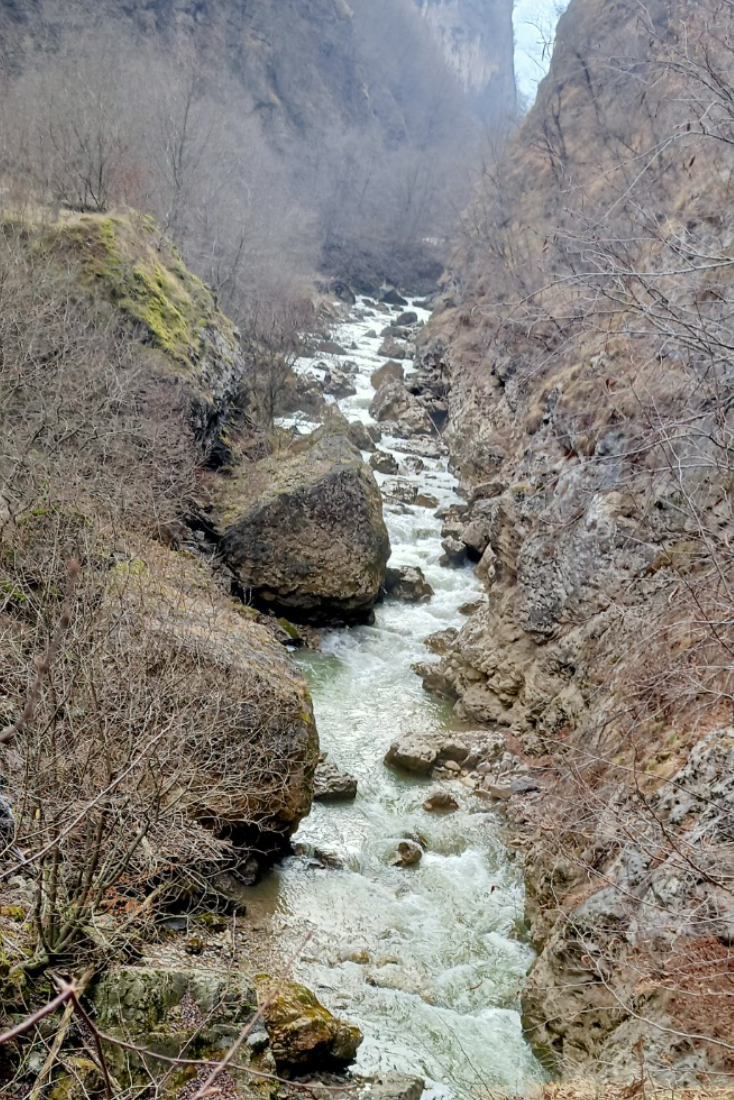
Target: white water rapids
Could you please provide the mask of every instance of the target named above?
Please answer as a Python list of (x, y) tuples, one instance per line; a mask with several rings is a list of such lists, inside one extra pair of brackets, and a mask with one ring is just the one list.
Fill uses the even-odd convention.
[[(375, 626), (325, 632), (321, 649), (297, 657), (311, 687), (322, 747), (330, 762), (358, 777), (359, 793), (352, 804), (316, 804), (295, 839), (304, 846), (334, 853), (344, 868), (322, 868), (306, 855), (289, 858), (252, 894), (256, 909), (267, 916), (269, 933), (285, 959), (310, 930), (312, 937), (292, 976), (310, 986), (328, 1008), (360, 1026), (365, 1035), (354, 1071), (362, 1075), (394, 1070), (426, 1077), (429, 1097), (485, 1097), (491, 1092), (522, 1093), (543, 1075), (522, 1034), (519, 1010), (520, 992), (533, 954), (522, 938), (523, 882), (502, 840), (500, 816), (456, 781), (450, 787), (462, 806), (454, 815), (429, 815), (421, 806), (435, 782), (402, 776), (382, 764), (389, 743), (403, 732), (458, 728), (448, 706), (425, 692), (410, 664), (431, 658), (422, 641), (433, 632), (464, 623), (458, 607), (481, 594), (471, 569), (452, 570), (439, 566), (441, 522), (433, 509), (386, 504), (385, 512), (392, 548), (391, 565), (419, 565), (436, 592), (430, 602), (419, 604), (386, 601), (378, 607)], [(338, 403), (347, 417), (370, 423), (368, 408), (374, 394), (369, 375), (386, 361), (376, 354), (382, 339), (365, 335), (394, 319), (395, 314), (349, 318), (333, 335), (360, 372), (353, 380), (357, 394)], [(455, 482), (444, 459), (426, 459), (423, 473), (408, 473), (400, 441), (384, 437), (379, 446), (401, 462), (400, 476), (446, 504), (456, 501)], [(420, 833), (428, 848), (419, 865), (401, 869), (390, 863), (397, 841), (408, 833)], [(311, 370), (312, 362), (303, 360), (299, 369)], [(411, 305), (423, 320), (429, 315)]]

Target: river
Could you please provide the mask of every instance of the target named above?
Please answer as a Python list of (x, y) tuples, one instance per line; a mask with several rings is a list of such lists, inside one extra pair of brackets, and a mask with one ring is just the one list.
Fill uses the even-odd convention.
[[(385, 602), (377, 608), (375, 625), (324, 632), (320, 650), (296, 656), (311, 687), (322, 747), (330, 761), (359, 779), (358, 798), (351, 804), (316, 804), (295, 839), (302, 854), (288, 859), (253, 892), (252, 905), (262, 916), (281, 957), (288, 957), (309, 930), (312, 936), (292, 975), (312, 988), (327, 1007), (361, 1026), (365, 1036), (354, 1071), (365, 1075), (392, 1070), (425, 1076), (430, 1097), (485, 1097), (491, 1092), (522, 1093), (543, 1075), (522, 1034), (519, 997), (533, 955), (523, 936), (523, 883), (503, 840), (500, 815), (456, 781), (450, 785), (461, 806), (456, 814), (432, 815), (421, 809), (423, 800), (436, 783), (399, 774), (382, 764), (389, 743), (403, 732), (458, 729), (448, 704), (426, 693), (410, 665), (431, 657), (422, 641), (433, 632), (463, 623), (459, 607), (482, 594), (472, 570), (441, 567), (440, 522), (434, 509), (386, 503), (385, 512), (392, 548), (391, 565), (419, 565), (436, 593), (428, 603)], [(362, 302), (333, 336), (357, 366), (356, 395), (338, 402), (347, 417), (370, 423), (371, 373), (386, 361), (376, 354), (382, 338), (367, 335), (392, 320), (384, 315), (355, 316), (370, 308)], [(401, 464), (400, 476), (446, 504), (456, 501), (456, 484), (444, 458), (424, 458), (425, 470), (411, 473), (405, 466), (404, 442), (384, 436), (379, 448), (392, 452)], [(418, 866), (402, 869), (391, 864), (397, 840), (416, 832), (426, 841), (426, 852)], [(334, 854), (342, 869), (322, 867), (308, 854), (316, 849)], [(410, 304), (423, 321), (429, 314)]]

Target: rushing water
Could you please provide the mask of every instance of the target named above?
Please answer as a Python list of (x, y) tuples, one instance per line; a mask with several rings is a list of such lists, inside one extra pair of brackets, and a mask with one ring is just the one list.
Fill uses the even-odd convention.
[[(457, 781), (453, 786), (461, 810), (445, 816), (427, 814), (421, 807), (432, 782), (402, 776), (385, 767), (382, 760), (391, 741), (405, 731), (437, 731), (452, 726), (451, 709), (425, 692), (410, 665), (430, 656), (422, 642), (430, 633), (464, 622), (457, 608), (480, 593), (472, 572), (441, 567), (440, 523), (434, 509), (387, 505), (385, 512), (392, 546), (391, 565), (420, 565), (436, 593), (427, 604), (383, 603), (374, 626), (325, 632), (321, 649), (298, 657), (312, 690), (321, 743), (331, 762), (358, 777), (359, 793), (354, 804), (317, 804), (296, 837), (306, 852), (327, 850), (342, 863), (341, 869), (321, 867), (306, 855), (290, 858), (256, 891), (255, 906), (268, 915), (269, 930), (285, 958), (310, 930), (312, 938), (295, 967), (295, 977), (310, 986), (328, 1007), (360, 1025), (365, 1035), (355, 1070), (361, 1075), (394, 1070), (426, 1076), (433, 1097), (479, 1097), (492, 1091), (523, 1092), (541, 1073), (520, 1031), (519, 995), (532, 955), (522, 937), (523, 885), (502, 841), (498, 816)], [(348, 418), (370, 421), (368, 408), (374, 394), (369, 375), (385, 361), (376, 355), (381, 339), (365, 335), (372, 328), (378, 331), (391, 319), (381, 315), (349, 320), (334, 335), (359, 368), (356, 396), (338, 402)], [(427, 459), (420, 475), (406, 471), (401, 441), (383, 438), (381, 449), (391, 451), (401, 464), (400, 475), (446, 504), (456, 500), (455, 483), (443, 459)], [(419, 833), (428, 848), (419, 866), (402, 869), (391, 864), (397, 842), (408, 833)]]

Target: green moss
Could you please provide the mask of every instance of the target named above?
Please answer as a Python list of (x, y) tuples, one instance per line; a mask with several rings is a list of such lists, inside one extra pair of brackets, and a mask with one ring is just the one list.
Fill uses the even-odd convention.
[(22, 923), (26, 918), (26, 911), (21, 905), (7, 905), (0, 908), (0, 917), (5, 917), (17, 923)]
[(285, 618), (279, 618), (277, 621), (282, 630), (295, 642), (302, 642), (302, 635), (296, 627)]
[(17, 604), (23, 604), (27, 603), (27, 596), (11, 582), (4, 578), (0, 578), (0, 594), (7, 597), (8, 600)]
[(119, 563), (113, 567), (110, 573), (111, 577), (145, 576), (149, 574), (150, 570), (147, 564), (141, 558), (135, 558), (127, 562), (123, 562)]
[(65, 1058), (65, 1064), (71, 1072), (62, 1071), (48, 1094), (50, 1100), (78, 1100), (83, 1096), (92, 1096), (103, 1095), (104, 1089), (104, 1082), (101, 1072), (91, 1059), (78, 1056), (73, 1056)]
[(229, 921), (220, 914), (214, 913), (203, 913), (195, 916), (195, 923), (203, 927), (212, 932), (224, 932), (229, 926)]
[(84, 277), (125, 314), (145, 329), (152, 344), (186, 370), (194, 371), (205, 347), (208, 330), (218, 330), (234, 344), (233, 324), (218, 310), (209, 288), (188, 270), (176, 248), (165, 239), (153, 219), (142, 216), (103, 216), (90, 214), (74, 218), (53, 227), (50, 244), (53, 248), (70, 251), (81, 264)]

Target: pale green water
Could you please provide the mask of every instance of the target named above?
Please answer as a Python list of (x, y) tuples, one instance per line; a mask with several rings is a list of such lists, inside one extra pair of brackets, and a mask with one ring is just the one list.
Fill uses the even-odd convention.
[[(393, 551), (391, 563), (421, 565), (436, 593), (427, 604), (386, 603), (378, 608), (376, 626), (326, 633), (321, 650), (298, 658), (312, 689), (322, 746), (332, 762), (357, 776), (360, 790), (356, 802), (345, 805), (316, 805), (295, 840), (335, 854), (343, 863), (343, 870), (317, 868), (305, 857), (290, 858), (254, 891), (257, 906), (270, 913), (269, 923), (283, 959), (292, 952), (308, 930), (313, 935), (293, 975), (312, 987), (327, 1006), (357, 1023), (366, 1034), (355, 1070), (360, 1073), (394, 1070), (423, 1075), (429, 1080), (429, 1095), (480, 1097), (491, 1091), (521, 1092), (543, 1075), (520, 1031), (519, 995), (533, 955), (521, 936), (523, 885), (502, 841), (499, 817), (457, 783), (453, 786), (462, 808), (450, 816), (427, 815), (420, 806), (434, 783), (399, 776), (381, 763), (391, 741), (402, 732), (445, 729), (453, 721), (449, 707), (425, 693), (410, 664), (429, 657), (422, 640), (434, 631), (464, 622), (456, 608), (480, 593), (472, 571), (441, 568), (440, 523), (429, 509), (413, 508), (402, 514), (388, 508), (386, 514)], [(335, 336), (347, 349), (354, 340), (360, 349), (347, 355), (360, 366), (357, 395), (339, 403), (349, 417), (368, 419), (367, 409), (374, 393), (368, 376), (381, 362), (375, 354), (380, 341), (364, 337), (369, 328), (381, 329), (388, 319), (380, 317), (348, 323)], [(426, 471), (413, 479), (444, 503), (454, 499), (454, 483), (443, 460), (426, 461)], [(407, 832), (419, 832), (428, 844), (420, 865), (402, 870), (390, 864), (396, 842)]]

